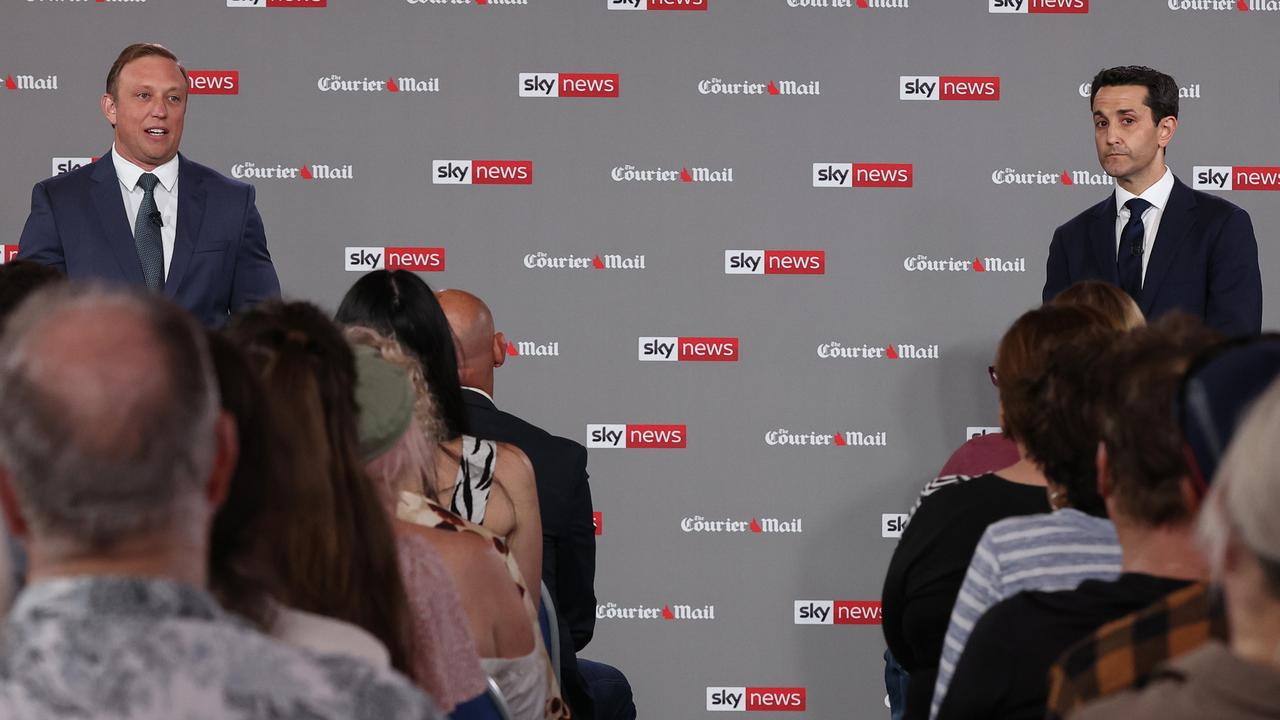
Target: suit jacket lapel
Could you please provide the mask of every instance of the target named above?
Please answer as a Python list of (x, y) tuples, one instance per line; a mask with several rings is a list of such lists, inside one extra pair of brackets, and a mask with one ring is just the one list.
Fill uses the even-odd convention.
[(1100, 279), (1118, 285), (1119, 279), (1116, 261), (1116, 236), (1115, 232), (1116, 204), (1114, 191), (1095, 213), (1090, 231), (1090, 240), (1097, 265), (1100, 272)]
[(91, 176), (93, 182), (90, 193), (100, 227), (116, 259), (125, 280), (131, 284), (146, 285), (132, 232), (128, 225), (128, 218), (113, 161), (112, 153), (108, 152), (97, 161)]
[(174, 248), (164, 290), (166, 296), (173, 298), (181, 284), (198, 238), (204, 213), (206, 192), (200, 176), (189, 171), (189, 165), (184, 156), (179, 155), (178, 208)]
[(1194, 209), (1196, 205), (1195, 195), (1188, 187), (1175, 177), (1175, 184), (1161, 218), (1144, 278), (1140, 307), (1145, 314), (1149, 315), (1160, 287), (1180, 247), (1195, 225)]

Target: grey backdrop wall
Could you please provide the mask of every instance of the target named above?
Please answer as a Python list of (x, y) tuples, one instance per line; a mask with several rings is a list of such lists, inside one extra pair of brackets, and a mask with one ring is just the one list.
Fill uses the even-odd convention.
[[(1280, 166), (1277, 3), (1182, 0), (1094, 1), (1085, 14), (1037, 12), (1070, 3), (1030, 0), (1030, 14), (1003, 14), (997, 0), (688, 0), (695, 10), (667, 11), (687, 0), (266, 0), (44, 0), (5, 0), (0, 37), (0, 124), (7, 140), (0, 182), (0, 228), (16, 244), (33, 182), (107, 151), (111, 132), (96, 108), (107, 67), (125, 43), (146, 39), (171, 46), (192, 70), (224, 70), (198, 82), (226, 92), (192, 97), (182, 150), (192, 158), (253, 182), (285, 292), (333, 308), (349, 284), (373, 263), (418, 263), (433, 287), (464, 287), (487, 299), (517, 352), (497, 376), (497, 402), (555, 432), (586, 442), (592, 425), (682, 425), (685, 448), (593, 448), (589, 464), (599, 513), (598, 632), (583, 655), (617, 664), (631, 677), (642, 718), (702, 717), (716, 688), (803, 688), (805, 712), (815, 718), (865, 718), (885, 715), (876, 602), (893, 541), (882, 516), (901, 512), (971, 427), (996, 426), (996, 402), (985, 374), (997, 338), (1017, 314), (1037, 303), (1052, 228), (1113, 190), (1098, 174), (1084, 84), (1102, 66), (1139, 62), (1171, 71), (1186, 93), (1169, 163), (1189, 183), (1197, 166)], [(1268, 298), (1276, 291), (1279, 210), (1272, 194), (1222, 190), (1254, 216)], [(728, 362), (644, 362), (642, 338), (737, 338)], [(872, 624), (804, 625), (796, 601), (840, 601), (847, 621), (870, 615)], [(819, 274), (729, 272), (737, 251), (819, 252), (744, 255), (781, 270), (822, 260)], [(462, 167), (465, 179), (519, 176), (529, 168), (459, 161), (528, 161), (532, 182), (489, 185), (435, 183)], [(856, 183), (901, 187), (827, 187), (832, 171), (853, 170)], [(956, 75), (966, 80), (930, 90), (936, 102), (902, 100)], [(604, 73), (605, 77), (521, 77), (529, 73)], [(701, 350), (724, 355), (734, 343), (719, 340)], [(643, 429), (629, 428), (622, 443), (644, 441)], [(524, 97), (545, 90), (549, 78), (561, 97)]]

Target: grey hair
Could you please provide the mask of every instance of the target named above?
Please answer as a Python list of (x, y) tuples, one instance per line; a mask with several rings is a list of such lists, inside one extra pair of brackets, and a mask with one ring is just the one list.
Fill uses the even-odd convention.
[[(106, 550), (119, 541), (168, 528), (182, 528), (191, 518), (212, 466), (216, 443), (214, 431), (220, 401), (204, 330), (186, 313), (158, 297), (93, 285), (51, 287), (34, 294), (12, 318), (0, 343), (0, 464), (7, 471), (25, 517), (35, 537), (67, 543), (84, 550)], [(96, 356), (77, 355), (46, 340), (70, 321), (72, 330), (143, 328), (144, 334), (109, 336), (90, 346)]]
[(1198, 534), (1206, 553), (1215, 583), (1221, 579), (1227, 547), (1234, 536), (1256, 557), (1265, 574), (1269, 591), (1280, 597), (1280, 524), (1275, 521), (1280, 515), (1280, 444), (1275, 441), (1280, 429), (1280, 380), (1271, 384), (1249, 412), (1232, 439), (1198, 521)]

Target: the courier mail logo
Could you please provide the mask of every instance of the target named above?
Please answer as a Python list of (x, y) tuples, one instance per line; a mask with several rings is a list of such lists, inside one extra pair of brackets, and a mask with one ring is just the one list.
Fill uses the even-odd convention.
[(395, 270), (399, 269), (422, 272), (437, 272), (444, 271), (446, 267), (446, 252), (444, 248), (419, 247), (344, 247), (344, 270), (354, 272), (366, 272), (374, 270)]
[(740, 356), (739, 337), (670, 337), (640, 336), (638, 340), (638, 357), (639, 361), (674, 362), (692, 362), (701, 361), (724, 362), (737, 362)]
[(641, 449), (664, 449), (685, 448), (687, 441), (687, 426), (683, 424), (587, 424), (587, 448), (611, 449), (624, 448)]
[(261, 8), (265, 7), (274, 8), (326, 8), (328, 0), (226, 0), (226, 6), (230, 8)]
[(997, 76), (899, 76), (899, 100), (980, 101), (1000, 101), (1001, 79)]
[(772, 274), (825, 275), (826, 263), (826, 250), (726, 250), (724, 256), (724, 274), (753, 274), (757, 275)]
[(519, 97), (584, 98), (619, 98), (620, 80), (618, 73), (519, 73)]
[(794, 623), (798, 625), (830, 625), (834, 624), (853, 625), (881, 625), (881, 601), (835, 600), (795, 600), (794, 605)]
[(770, 712), (802, 712), (806, 710), (807, 700), (806, 687), (739, 687), (713, 686), (706, 688), (706, 710), (710, 712), (745, 712), (749, 711)]
[(434, 160), (432, 168), (432, 184), (488, 185), (498, 184), (523, 185), (533, 184), (533, 161), (513, 160)]
[(609, 10), (638, 10), (661, 11), (707, 11), (709, 0), (605, 0)]
[(1280, 191), (1280, 166), (1193, 166), (1193, 188), (1200, 190), (1270, 191)]
[(1084, 14), (1089, 12), (1089, 0), (988, 0), (989, 6), (989, 13), (1004, 14)]

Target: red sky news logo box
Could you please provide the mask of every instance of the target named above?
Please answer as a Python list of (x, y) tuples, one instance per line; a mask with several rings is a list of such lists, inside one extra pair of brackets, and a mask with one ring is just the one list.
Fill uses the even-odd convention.
[(515, 160), (433, 160), (432, 184), (491, 185), (496, 184), (527, 185), (533, 182), (533, 161)]
[(988, 0), (990, 13), (1003, 14), (1085, 14), (1089, 12), (1089, 0)]
[(15, 258), (19, 249), (17, 245), (0, 245), (0, 264), (9, 262)]
[(1194, 188), (1201, 190), (1270, 191), (1280, 191), (1280, 166), (1195, 166), (1193, 174)]
[(617, 73), (519, 73), (519, 97), (596, 98), (619, 98), (620, 78)]
[(794, 623), (798, 625), (881, 625), (881, 602), (866, 600), (795, 600), (794, 605)]
[(820, 275), (825, 274), (826, 258), (824, 250), (725, 250), (724, 274), (779, 274)]
[(806, 687), (758, 687), (708, 686), (706, 690), (706, 711), (717, 712), (802, 712), (806, 710), (807, 700)]
[(422, 272), (438, 272), (446, 270), (446, 252), (444, 248), (413, 247), (344, 247), (345, 258), (344, 270), (354, 272), (366, 272), (374, 270), (394, 270), (399, 269)]
[(813, 163), (813, 187), (876, 188), (913, 188), (913, 165), (909, 163)]
[(594, 534), (600, 537), (603, 533), (603, 526), (602, 511), (593, 511), (593, 522)]
[(899, 100), (985, 101), (1000, 101), (1001, 79), (997, 76), (899, 76)]
[(681, 11), (706, 11), (708, 7), (708, 0), (606, 0), (608, 9), (615, 10)]
[(668, 337), (640, 336), (638, 340), (638, 360), (643, 361), (672, 362), (737, 362), (740, 356), (739, 337)]
[(189, 93), (195, 95), (238, 95), (240, 86), (238, 70), (187, 70), (188, 77)]
[(670, 449), (685, 448), (687, 441), (687, 426), (683, 424), (587, 424), (587, 448), (613, 449), (622, 448), (639, 449)]

